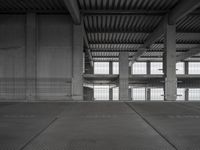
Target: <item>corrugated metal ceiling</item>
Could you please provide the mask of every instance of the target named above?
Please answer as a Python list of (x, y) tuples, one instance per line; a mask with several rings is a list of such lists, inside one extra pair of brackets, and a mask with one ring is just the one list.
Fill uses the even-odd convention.
[[(177, 5), (181, 0), (77, 0), (80, 9), (83, 14), (83, 19), (87, 37), (89, 44), (88, 48), (92, 51), (93, 59), (97, 61), (106, 61), (110, 60), (117, 61), (118, 59), (119, 50), (126, 50), (130, 51), (131, 57), (137, 50), (146, 40), (149, 34), (154, 31), (162, 19), (164, 15)], [(55, 11), (68, 13), (68, 12), (63, 0), (0, 0), (0, 12), (22, 12), (26, 11), (57, 12)], [(186, 50), (190, 48), (200, 46), (200, 12), (196, 14), (191, 14), (183, 18), (177, 22), (177, 49)], [(160, 60), (162, 55), (163, 49), (163, 37), (162, 37), (155, 42), (158, 44), (153, 44), (150, 50), (145, 53), (139, 60)], [(113, 10), (119, 13), (112, 13)], [(196, 10), (200, 11), (200, 7)], [(198, 59), (195, 56), (194, 60)], [(140, 13), (134, 13), (138, 11)], [(111, 13), (106, 13), (109, 11)], [(192, 60), (193, 58), (189, 59)]]
[(130, 10), (137, 9), (154, 10), (166, 10), (173, 8), (174, 6), (179, 0), (78, 0), (80, 8), (83, 9), (87, 9), (85, 10), (92, 9), (96, 10), (101, 9), (111, 9)]
[(57, 10), (65, 10), (66, 12), (66, 8), (64, 4), (63, 0), (0, 0), (0, 11), (16, 11), (16, 10), (20, 11), (29, 10), (27, 11), (36, 10), (41, 10), (45, 11), (50, 10), (52, 11)]

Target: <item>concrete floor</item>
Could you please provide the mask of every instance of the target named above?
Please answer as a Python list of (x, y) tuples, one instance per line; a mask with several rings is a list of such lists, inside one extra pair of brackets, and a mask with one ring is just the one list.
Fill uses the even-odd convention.
[(122, 102), (91, 102), (75, 103), (70, 102), (68, 103), (0, 103), (0, 150), (178, 150), (200, 150), (200, 103), (194, 103), (156, 102), (141, 103), (137, 102), (124, 103)]

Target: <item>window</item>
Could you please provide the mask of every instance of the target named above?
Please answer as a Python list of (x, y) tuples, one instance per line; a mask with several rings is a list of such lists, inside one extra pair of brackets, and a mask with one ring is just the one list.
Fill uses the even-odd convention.
[(176, 63), (176, 74), (184, 74), (184, 63), (182, 62), (178, 62), (180, 63)]
[(109, 86), (94, 86), (94, 99), (97, 100), (109, 100)]
[(184, 101), (185, 99), (185, 89), (183, 88), (178, 88), (177, 91), (177, 99), (175, 100), (180, 101)]
[(94, 65), (94, 74), (109, 74), (109, 62), (95, 62)]
[(163, 88), (152, 88), (151, 91), (151, 100), (154, 101), (163, 101), (164, 99), (164, 92)]
[(120, 88), (116, 87), (112, 89), (113, 91), (113, 100), (119, 100), (119, 89)]
[(113, 74), (119, 74), (119, 62), (113, 62)]
[(161, 62), (151, 62), (151, 74), (163, 74), (163, 63)]
[(193, 100), (191, 101), (195, 100), (193, 101), (199, 101), (200, 99), (200, 89), (196, 89), (198, 88), (194, 89), (189, 89), (189, 100)]
[(200, 63), (198, 62), (189, 62), (189, 74), (200, 74)]
[(132, 68), (132, 74), (146, 74), (146, 62), (135, 62), (137, 63), (133, 63)]
[(135, 100), (145, 100), (145, 88), (133, 88), (132, 91), (132, 99)]

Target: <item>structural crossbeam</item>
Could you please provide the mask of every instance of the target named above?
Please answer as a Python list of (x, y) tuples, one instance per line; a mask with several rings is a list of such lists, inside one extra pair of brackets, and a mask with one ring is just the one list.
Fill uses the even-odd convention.
[[(169, 12), (168, 12), (160, 23), (154, 31), (148, 36), (146, 41), (145, 42), (139, 49), (149, 48), (152, 44), (164, 34), (164, 30), (165, 24), (169, 23), (170, 24), (174, 24), (185, 16), (187, 15), (196, 9), (200, 5), (200, 1), (198, 0), (193, 0), (187, 1), (189, 0), (183, 0), (182, 2), (175, 7)], [(138, 57), (139, 57), (143, 55), (143, 53), (141, 53), (139, 51), (134, 55)], [(130, 63), (134, 63), (134, 58), (133, 61)], [(139, 53), (141, 54), (139, 56), (137, 53)]]
[(78, 5), (77, 0), (64, 0), (65, 5), (67, 8), (73, 20), (74, 24), (78, 25), (81, 24), (81, 18), (80, 11)]
[(177, 55), (176, 61), (179, 62), (177, 61), (182, 61), (186, 59), (191, 57), (200, 53), (200, 47), (195, 47), (197, 48), (193, 48), (189, 50), (188, 51), (188, 52), (182, 54), (178, 56)]

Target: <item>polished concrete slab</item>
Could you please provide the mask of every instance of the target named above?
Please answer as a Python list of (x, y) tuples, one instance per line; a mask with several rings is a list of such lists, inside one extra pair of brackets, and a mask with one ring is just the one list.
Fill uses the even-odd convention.
[(176, 149), (185, 150), (200, 150), (199, 140), (200, 142), (200, 103), (184, 103), (162, 102), (146, 102), (144, 103), (136, 102), (70, 102), (68, 103), (6, 103), (0, 103), (0, 150), (84, 150), (166, 150), (172, 150)]

